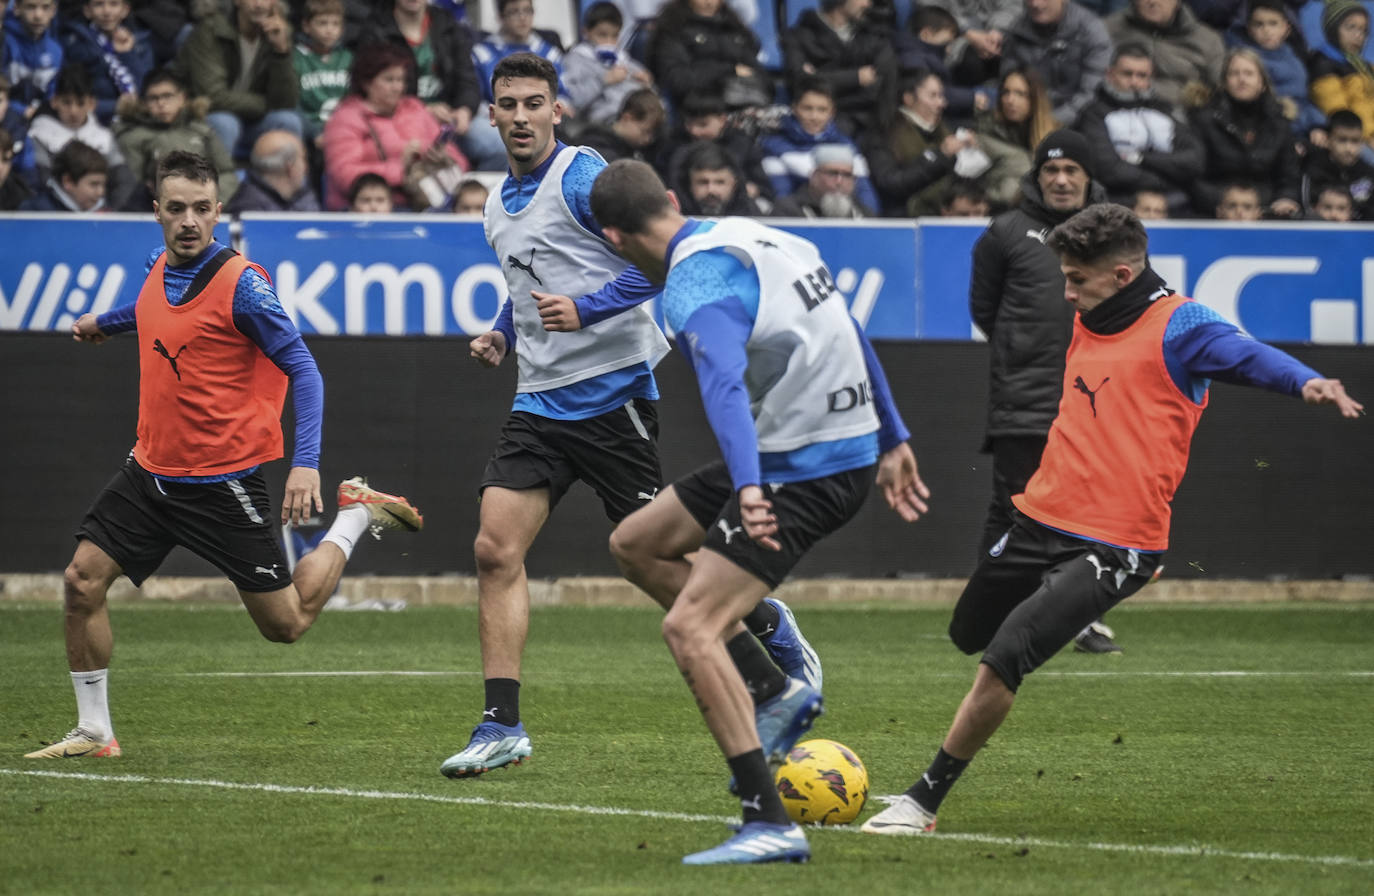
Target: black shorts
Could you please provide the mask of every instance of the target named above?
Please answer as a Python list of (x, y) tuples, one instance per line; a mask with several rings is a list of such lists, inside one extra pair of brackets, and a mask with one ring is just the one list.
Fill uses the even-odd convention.
[(653, 499), (663, 481), (656, 443), (659, 427), (654, 402), (638, 397), (623, 407), (586, 420), (561, 420), (513, 411), (503, 428), (484, 472), (480, 490), (493, 486), (519, 490), (547, 487), (551, 508), (557, 504), (576, 480), (584, 481), (600, 496), (607, 517), (615, 524)]
[(1063, 648), (1086, 626), (1147, 584), (1164, 555), (1114, 547), (1058, 532), (1015, 512), (1012, 526), (981, 560), (955, 607), (949, 630), (952, 641), (967, 654), (983, 651), (982, 661), (993, 669), (1014, 692), (1026, 676)]
[(221, 570), (242, 591), (262, 594), (290, 586), (291, 577), (278, 536), (279, 530), (260, 470), (233, 481), (210, 483), (167, 482), (156, 478), (130, 458), (95, 500), (76, 533), (76, 538), (89, 540), (115, 560), (133, 583), (138, 586), (159, 567), (174, 545), (184, 546)]
[(767, 484), (763, 488), (779, 524), (775, 538), (782, 547), (778, 552), (762, 547), (743, 533), (739, 502), (725, 462), (718, 461), (700, 468), (672, 484), (684, 507), (707, 533), (702, 547), (710, 548), (768, 585), (776, 589), (812, 546), (847, 523), (862, 507), (874, 478), (873, 465), (807, 481)]

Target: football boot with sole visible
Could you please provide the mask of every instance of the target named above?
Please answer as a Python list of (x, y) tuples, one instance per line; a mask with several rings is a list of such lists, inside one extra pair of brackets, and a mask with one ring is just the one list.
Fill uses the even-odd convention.
[(380, 539), (382, 532), (388, 529), (398, 529), (412, 532), (419, 531), (423, 526), (423, 516), (405, 497), (386, 494), (368, 486), (365, 477), (357, 476), (340, 483), (337, 494), (337, 506), (341, 510), (349, 506), (358, 505), (366, 509), (370, 517), (369, 530), (375, 539)]

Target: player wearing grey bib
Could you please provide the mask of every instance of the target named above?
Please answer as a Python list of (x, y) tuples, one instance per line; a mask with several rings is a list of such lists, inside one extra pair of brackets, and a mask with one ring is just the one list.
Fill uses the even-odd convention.
[(788, 821), (770, 771), (821, 712), (820, 694), (793, 678), (773, 700), (752, 707), (750, 669), (735, 662), (732, 647), (746, 612), (783, 579), (810, 547), (845, 524), (861, 507), (875, 475), (891, 507), (910, 522), (925, 512), (927, 495), (880, 365), (845, 303), (813, 243), (747, 219), (728, 218), (716, 223), (687, 220), (650, 167), (624, 159), (607, 166), (592, 190), (592, 208), (609, 242), (652, 280), (663, 281), (665, 315), (697, 376), (708, 419), (724, 458), (677, 481), (615, 528), (611, 548), (627, 577), (670, 609), (663, 625), (665, 639), (737, 781), (743, 822), (737, 834), (718, 847), (685, 857), (689, 865), (809, 860), (810, 851), (801, 827)]
[[(577, 479), (595, 489), (611, 522), (616, 523), (654, 497), (663, 482), (657, 452), (656, 384), (651, 370), (669, 347), (643, 303), (660, 290), (613, 251), (590, 212), (590, 191), (605, 162), (592, 150), (566, 146), (553, 137), (562, 110), (557, 100), (557, 74), (547, 60), (532, 54), (512, 54), (496, 64), (490, 120), (506, 145), (511, 174), (489, 197), (484, 212), (484, 231), (502, 266), (510, 292), (493, 330), (471, 341), (471, 355), (486, 367), (498, 365), (510, 349), (517, 349), (518, 381), (514, 405), (482, 478), (479, 532), (475, 543), (485, 698), (483, 714), (466, 747), (440, 765), (445, 776), (464, 779), (528, 758), (532, 746), (519, 715), (520, 666), (530, 619), (524, 557), (556, 504)], [(773, 663), (799, 670), (813, 669), (819, 687), (819, 663), (785, 606), (770, 598), (758, 602), (749, 623), (765, 645), (746, 632), (736, 649), (741, 661), (776, 683), (787, 679)]]

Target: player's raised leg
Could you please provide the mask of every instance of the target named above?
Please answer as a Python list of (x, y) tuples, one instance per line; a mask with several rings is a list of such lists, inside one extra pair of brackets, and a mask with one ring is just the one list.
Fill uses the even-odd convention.
[(531, 743), (519, 715), (519, 692), (522, 657), (529, 625), (529, 593), (524, 562), (529, 549), (551, 512), (547, 488), (513, 489), (490, 486), (483, 491), (478, 535), (474, 543), (479, 591), (479, 627), (486, 701), (482, 721), (474, 728), (467, 746), (441, 763), (441, 773), (452, 778), (471, 777), (499, 767), (518, 764), (531, 754)]
[(369, 532), (379, 540), (385, 531), (418, 532), (423, 526), (423, 515), (404, 497), (382, 492), (369, 486), (362, 476), (340, 482), (336, 496), (338, 513), (318, 547), (301, 558), (292, 573), (291, 584), (284, 588), (266, 592), (239, 589), (240, 599), (265, 638), (279, 643), (294, 643), (312, 626), (325, 604), (335, 591), (356, 545)]

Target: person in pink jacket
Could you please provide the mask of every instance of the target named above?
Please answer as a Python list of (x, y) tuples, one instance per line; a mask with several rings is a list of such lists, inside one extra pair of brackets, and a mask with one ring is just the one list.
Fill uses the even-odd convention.
[(445, 155), (466, 171), (468, 162), (421, 100), (405, 93), (407, 78), (414, 63), (412, 55), (390, 44), (370, 44), (359, 49), (350, 72), (350, 91), (331, 114), (323, 132), (326, 207), (331, 210), (347, 210), (347, 191), (360, 175), (371, 172), (382, 176), (393, 189), (397, 208), (410, 206), (403, 184), (409, 167), (423, 159), (432, 165), (443, 163)]

